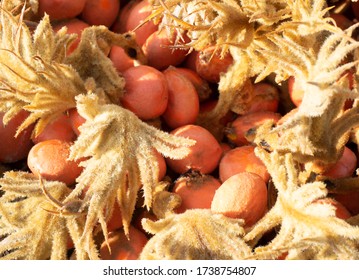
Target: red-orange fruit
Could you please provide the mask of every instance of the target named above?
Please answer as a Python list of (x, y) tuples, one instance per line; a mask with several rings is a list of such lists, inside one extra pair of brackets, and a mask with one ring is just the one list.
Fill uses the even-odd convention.
[(109, 234), (108, 242), (111, 249), (111, 254), (110, 252), (106, 243), (107, 242), (103, 242), (100, 247), (100, 251), (101, 259), (106, 260), (137, 260), (143, 248), (146, 244), (148, 240), (144, 233), (132, 226), (130, 226), (129, 231), (129, 236), (127, 237), (123, 231), (124, 230), (114, 231)]
[(87, 0), (39, 0), (38, 3), (38, 15), (43, 16), (45, 13), (49, 15), (51, 20), (67, 19), (76, 17), (77, 16), (81, 13), (84, 8), (86, 1)]
[(130, 68), (135, 66), (135, 60), (129, 57), (126, 53), (124, 49), (118, 46), (112, 46), (111, 51), (110, 49), (109, 57), (111, 60), (114, 66), (119, 73), (123, 73), (126, 70)]
[(238, 146), (250, 144), (250, 141), (248, 140), (258, 127), (267, 121), (272, 121), (275, 123), (281, 118), (281, 114), (270, 111), (260, 111), (238, 116), (225, 130), (225, 134), (230, 141)]
[(126, 28), (126, 26), (127, 20), (130, 14), (131, 9), (139, 2), (142, 0), (130, 0), (130, 1), (122, 3), (122, 0), (121, 3), (121, 7), (119, 12), (115, 20), (115, 21), (111, 27), (111, 31), (118, 33), (124, 33), (128, 31)]
[(114, 208), (112, 214), (110, 218), (107, 222), (107, 228), (108, 232), (109, 232), (122, 228), (123, 225), (121, 211), (119, 206), (117, 202), (115, 202)]
[(120, 9), (120, 0), (87, 0), (81, 15), (82, 20), (83, 20), (90, 25), (104, 25), (110, 27), (115, 21)]
[(154, 150), (155, 158), (156, 156), (156, 162), (157, 160), (159, 170), (158, 175), (158, 181), (161, 181), (165, 176), (167, 171), (167, 167), (165, 159), (161, 153), (160, 153), (156, 150)]
[(210, 209), (213, 197), (216, 191), (221, 185), (220, 181), (214, 177), (210, 175), (203, 175), (197, 172), (192, 172), (192, 173), (181, 176), (174, 182), (173, 192), (177, 194), (181, 197), (182, 202), (180, 206), (174, 210), (178, 213), (182, 213), (189, 209)]
[(277, 88), (275, 86), (265, 82), (261, 82), (253, 85), (253, 96), (248, 109), (245, 114), (262, 111), (267, 111), (276, 112), (278, 108), (279, 104), (279, 92)]
[(210, 96), (212, 92), (207, 81), (202, 78), (193, 70), (188, 68), (180, 67), (176, 67), (175, 69), (181, 74), (191, 81), (191, 82), (194, 86), (197, 92), (200, 102), (207, 100)]
[(352, 150), (345, 146), (343, 152), (343, 153), (337, 162), (328, 168), (323, 174), (323, 175), (332, 179), (335, 179), (348, 177), (352, 176), (357, 166), (357, 158), (355, 154)]
[(250, 145), (235, 148), (225, 153), (220, 161), (219, 166), (219, 176), (221, 181), (224, 182), (230, 177), (238, 173), (247, 172), (254, 173), (262, 177), (265, 182), (268, 182), (270, 177), (269, 173), (266, 167), (260, 159), (256, 156), (254, 151), (255, 147)]
[(71, 126), (73, 130), (77, 136), (81, 134), (80, 133), (79, 127), (84, 123), (85, 123), (86, 119), (81, 116), (78, 112), (76, 108), (74, 108), (69, 110), (69, 114)]
[(288, 90), (290, 98), (293, 103), (296, 107), (299, 107), (302, 101), (304, 95), (304, 91), (295, 83), (295, 77), (291, 76), (288, 80)]
[(145, 120), (153, 119), (163, 114), (167, 108), (168, 100), (168, 88), (166, 79), (163, 73), (153, 67), (145, 65), (139, 65), (141, 66), (132, 67), (123, 72), (123, 76), (125, 80), (125, 93), (121, 100), (121, 104), (127, 109), (128, 109), (137, 115), (140, 119)]
[(267, 188), (266, 184), (261, 177), (256, 174), (248, 172), (241, 172), (229, 178), (219, 187), (214, 196), (212, 201), (211, 210), (216, 213), (220, 213), (231, 218), (235, 218), (244, 219), (246, 227), (251, 226), (256, 223), (259, 219), (263, 217), (267, 210)]
[(202, 51), (197, 53), (195, 64), (196, 66), (196, 71), (201, 77), (210, 82), (215, 83), (219, 83), (221, 73), (226, 72), (228, 68), (233, 62), (232, 56), (228, 53), (223, 57), (220, 56), (220, 52), (218, 51), (215, 52), (215, 47), (209, 47)]
[(318, 199), (312, 203), (327, 204), (328, 204), (334, 207), (335, 211), (335, 216), (338, 218), (343, 219), (347, 219), (351, 217), (351, 215), (347, 208), (342, 204), (338, 201), (332, 198), (327, 197), (327, 198)]
[(184, 159), (177, 160), (166, 158), (167, 166), (171, 168), (174, 171), (180, 174), (184, 173), (190, 169), (196, 170), (204, 174), (208, 174), (215, 170), (217, 167), (222, 154), (222, 150), (218, 142), (215, 138), (209, 131), (202, 127), (197, 125), (185, 125), (174, 130), (170, 132), (173, 135), (179, 136), (195, 140), (197, 142), (193, 146), (189, 147), (189, 153)]
[(47, 180), (59, 181), (63, 182), (69, 186), (74, 184), (77, 178), (81, 173), (83, 169), (77, 162), (68, 160), (69, 155), (70, 151), (71, 143), (69, 142), (54, 139), (44, 141), (37, 144), (32, 147), (28, 155), (27, 161), (29, 169), (37, 176), (41, 176), (43, 178)]
[(177, 73), (176, 68), (170, 67), (163, 71), (164, 76), (167, 82), (168, 88), (168, 102), (167, 107), (162, 116), (163, 119), (169, 127), (173, 129), (182, 126), (195, 123), (196, 120), (199, 113), (199, 98), (194, 86), (188, 79), (178, 72)]
[(121, 23), (116, 24), (120, 33), (130, 31), (134, 31), (136, 35), (136, 42), (141, 46), (144, 44), (149, 36), (159, 28), (153, 21), (148, 21), (144, 24), (144, 20), (151, 14), (152, 10), (152, 6), (148, 0), (143, 0), (141, 1), (133, 1), (135, 2), (130, 1), (124, 8), (125, 9), (124, 13), (121, 13), (120, 18), (124, 22), (123, 26)]
[(359, 191), (348, 191), (350, 192), (343, 193), (333, 194), (333, 198), (334, 197), (336, 201), (340, 202), (353, 216), (359, 214)]
[(88, 27), (90, 26), (90, 25), (81, 20), (80, 20), (76, 18), (73, 18), (68, 20), (59, 22), (55, 24), (54, 24), (53, 28), (55, 32), (56, 32), (66, 25), (67, 29), (67, 34), (77, 34), (77, 38), (69, 47), (68, 52), (67, 50), (67, 55), (70, 55), (77, 47), (81, 39), (81, 35), (83, 30)]
[(76, 134), (73, 129), (72, 126), (71, 121), (69, 116), (65, 114), (62, 114), (52, 122), (47, 125), (41, 133), (37, 136), (32, 138), (32, 139), (34, 143), (38, 143), (47, 140), (56, 139), (65, 141), (70, 142), (75, 140), (76, 138)]
[(16, 162), (25, 158), (33, 145), (33, 142), (31, 141), (31, 137), (34, 126), (32, 125), (25, 129), (16, 137), (15, 137), (17, 129), (22, 123), (30, 114), (26, 111), (22, 110), (14, 117), (5, 125), (4, 125), (3, 121), (4, 113), (0, 113), (0, 162), (5, 163), (11, 163)]
[(142, 49), (148, 61), (148, 65), (157, 68), (155, 69), (163, 70), (170, 66), (176, 66), (183, 62), (185, 58), (188, 51), (185, 49), (178, 49), (172, 47), (174, 44), (174, 40), (168, 37), (167, 31), (164, 29), (162, 30), (158, 30), (154, 32), (148, 37), (143, 46)]

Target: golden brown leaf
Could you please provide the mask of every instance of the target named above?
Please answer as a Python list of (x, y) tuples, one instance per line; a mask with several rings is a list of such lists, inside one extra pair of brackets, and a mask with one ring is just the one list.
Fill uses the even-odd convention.
[(145, 218), (142, 222), (143, 228), (154, 235), (146, 244), (140, 256), (141, 260), (206, 260), (243, 259), (247, 258), (252, 254), (251, 249), (242, 239), (244, 232), (242, 226), (244, 220), (236, 219), (231, 219), (219, 214), (213, 214), (209, 209), (192, 209), (180, 214), (171, 214), (162, 219), (155, 222)]
[(4, 7), (4, 3), (0, 12), (0, 86), (0, 110), (6, 113), (4, 119), (5, 124), (22, 109), (29, 111), (30, 115), (18, 129), (18, 134), (28, 126), (36, 122), (36, 126), (34, 132), (35, 135), (39, 134), (43, 128), (60, 114), (69, 109), (75, 107), (75, 101), (74, 97), (78, 94), (86, 92), (82, 81), (79, 76), (73, 68), (62, 63), (67, 45), (71, 43), (74, 38), (74, 35), (66, 35), (64, 32), (56, 34), (53, 33), (48, 16), (45, 16), (40, 22), (32, 35), (29, 29), (21, 18), (16, 18), (8, 11)]
[[(84, 216), (53, 214), (59, 210), (53, 207), (49, 200), (44, 194), (39, 181), (33, 174), (25, 172), (20, 172), (10, 171), (5, 173), (3, 178), (0, 179), (1, 190), (5, 192), (0, 198), (0, 259), (26, 259), (30, 260), (45, 259), (67, 259), (67, 251), (70, 235), (76, 246), (83, 227), (83, 220)], [(44, 186), (54, 199), (63, 200), (71, 191), (63, 183), (54, 181), (52, 182), (43, 180)], [(81, 248), (77, 248), (80, 256), (89, 258), (83, 252)]]
[(124, 226), (127, 234), (139, 190), (142, 188), (144, 192), (144, 205), (151, 208), (153, 190), (158, 182), (158, 166), (153, 150), (155, 149), (165, 156), (175, 159), (180, 159), (187, 155), (188, 151), (187, 147), (194, 144), (194, 140), (187, 139), (171, 135), (141, 121), (138, 117), (128, 110), (114, 104), (101, 104), (97, 95), (89, 94), (77, 96), (77, 107), (79, 114), (87, 120), (80, 128), (81, 133), (71, 148), (70, 159), (74, 160), (87, 159), (81, 163), (85, 168), (77, 181), (77, 185), (70, 197), (80, 194), (84, 188), (88, 187), (84, 200), (83, 207), (88, 209), (83, 239), (85, 243), (88, 238), (92, 236), (94, 227), (100, 222), (106, 238), (107, 233), (104, 221), (108, 220), (116, 199), (120, 207)]
[(291, 153), (281, 155), (276, 151), (269, 153), (261, 149), (257, 148), (256, 153), (266, 165), (271, 176), (278, 193), (276, 202), (266, 215), (245, 235), (244, 240), (254, 245), (259, 240), (264, 233), (276, 227), (281, 227), (274, 238), (268, 245), (260, 246), (256, 248), (254, 258), (265, 259), (274, 259), (280, 256), (284, 252), (290, 252), (287, 258), (300, 259), (341, 259), (344, 255), (346, 259), (357, 259), (359, 256), (359, 252), (354, 245), (359, 243), (359, 227), (352, 226), (344, 220), (340, 219), (335, 216), (335, 209), (328, 204), (312, 203), (316, 200), (327, 196), (328, 192), (324, 183), (319, 181), (301, 184), (300, 173)]

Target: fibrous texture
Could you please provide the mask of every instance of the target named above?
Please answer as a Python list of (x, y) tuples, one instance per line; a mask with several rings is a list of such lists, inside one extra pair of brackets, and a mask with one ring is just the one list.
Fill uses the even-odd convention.
[(18, 129), (18, 133), (31, 124), (37, 122), (34, 132), (37, 136), (46, 125), (57, 117), (63, 112), (70, 108), (75, 107), (75, 101), (74, 97), (80, 92), (85, 92), (82, 80), (72, 67), (61, 63), (65, 56), (66, 46), (74, 40), (74, 36), (66, 35), (64, 31), (56, 34), (52, 31), (49, 19), (47, 16), (39, 23), (33, 35), (21, 19), (19, 21), (14, 17), (5, 8), (3, 3), (0, 15), (1, 23), (0, 73), (1, 93), (0, 98), (1, 104), (0, 110), (6, 113), (4, 119), (5, 124), (21, 110), (24, 109), (30, 112), (30, 115)]
[(143, 221), (143, 225), (146, 230), (155, 235), (146, 245), (141, 254), (140, 258), (144, 260), (154, 259), (187, 260), (191, 260), (238, 259), (243, 259), (251, 255), (251, 249), (242, 239), (244, 232), (242, 225), (244, 220), (236, 219), (231, 219), (219, 214), (212, 214), (210, 210), (196, 209), (194, 210), (189, 210), (182, 214), (172, 214), (157, 222), (153, 222), (147, 219)]
[(187, 147), (194, 144), (194, 140), (181, 138), (161, 131), (141, 121), (131, 112), (119, 106), (112, 104), (100, 104), (97, 95), (77, 96), (79, 113), (86, 119), (86, 123), (80, 127), (81, 132), (80, 136), (71, 148), (70, 159), (76, 160), (87, 158), (82, 164), (85, 168), (77, 180), (78, 184), (70, 197), (75, 197), (88, 187), (81, 209), (87, 209), (86, 222), (83, 239), (91, 238), (94, 227), (100, 222), (106, 236), (106, 227), (105, 222), (110, 217), (115, 201), (119, 203), (126, 234), (128, 229), (137, 199), (138, 192), (142, 187), (144, 194), (144, 203), (147, 208), (151, 207), (153, 189), (158, 182), (158, 168), (154, 152), (154, 148), (167, 157), (178, 159), (183, 158), (188, 152)]
[[(251, 228), (244, 228), (242, 220), (230, 219), (207, 210), (192, 210), (178, 215), (174, 211), (180, 202), (179, 197), (171, 193), (167, 184), (158, 180), (158, 170), (154, 150), (169, 158), (178, 159), (185, 157), (194, 141), (174, 136), (143, 122), (134, 114), (121, 106), (125, 82), (122, 76), (117, 73), (107, 55), (111, 45), (118, 45), (140, 63), (145, 64), (146, 60), (132, 33), (116, 34), (101, 26), (94, 26), (84, 29), (79, 47), (71, 54), (67, 55), (68, 46), (74, 41), (76, 35), (67, 35), (65, 28), (54, 34), (47, 15), (30, 30), (24, 19), (26, 6), (20, 10), (19, 2), (6, 0), (1, 2), (0, 20), (0, 110), (5, 113), (5, 124), (21, 110), (29, 111), (29, 116), (18, 129), (18, 133), (30, 125), (35, 124), (34, 134), (38, 135), (45, 126), (61, 114), (74, 107), (86, 121), (80, 128), (80, 135), (71, 147), (70, 159), (80, 161), (84, 168), (73, 189), (67, 188), (63, 183), (46, 181), (23, 172), (7, 171), (0, 180), (0, 259), (67, 259), (67, 242), (71, 239), (75, 248), (74, 259), (99, 259), (98, 240), (107, 241), (107, 224), (117, 203), (120, 207), (124, 229), (127, 234), (140, 192), (144, 195), (143, 205), (160, 219), (156, 222), (143, 220), (144, 229), (153, 235), (141, 254), (142, 259), (275, 259), (286, 253), (288, 259), (358, 259), (359, 224), (357, 215), (345, 221), (336, 217), (332, 205), (316, 204), (316, 200), (328, 197), (332, 190), (345, 192), (348, 184), (351, 190), (358, 180), (355, 176), (350, 182), (326, 180), (318, 175), (323, 167), (337, 162), (350, 138), (358, 144), (357, 128), (359, 124), (357, 83), (359, 43), (353, 38), (357, 25), (342, 31), (328, 15), (330, 9), (324, 0), (254, 0), (152, 0), (153, 12), (147, 19), (159, 22), (159, 27), (176, 35), (172, 47), (200, 51), (214, 45), (222, 56), (230, 53), (234, 62), (220, 77), (218, 88), (218, 102), (214, 110), (201, 114), (197, 121), (219, 139), (223, 138), (223, 125), (218, 121), (230, 110), (238, 114), (245, 112), (252, 97), (251, 83), (270, 78), (279, 85), (294, 75), (297, 90), (304, 91), (303, 100), (296, 113), (278, 126), (268, 121), (252, 132), (256, 152), (266, 166), (271, 176), (276, 196), (268, 213)], [(267, 244), (259, 243), (267, 232), (275, 235)], [(354, 73), (354, 84), (350, 88), (346, 74), (349, 70)], [(344, 110), (346, 99), (354, 99), (353, 106)], [(31, 1), (31, 7), (36, 10), (36, 1)]]
[[(245, 106), (246, 99), (250, 99), (250, 92), (243, 90), (245, 82), (250, 78), (257, 82), (273, 74), (278, 84), (287, 80), (291, 76), (295, 76), (298, 87), (305, 93), (298, 111), (277, 127), (270, 121), (257, 128), (253, 144), (257, 145), (258, 156), (263, 160), (273, 180), (277, 195), (273, 208), (245, 235), (244, 240), (253, 247), (255, 254), (249, 258), (264, 258), (273, 259), (288, 251), (287, 258), (298, 259), (358, 259), (358, 237), (357, 218), (352, 218), (350, 223), (336, 218), (330, 205), (314, 205), (314, 201), (328, 196), (328, 183), (315, 176), (315, 172), (320, 172), (322, 167), (337, 161), (348, 141), (351, 130), (358, 126), (357, 101), (358, 93), (355, 83), (353, 89), (349, 88), (345, 73), (357, 66), (355, 51), (358, 47), (358, 43), (351, 34), (357, 28), (356, 24), (344, 31), (333, 24), (333, 20), (328, 15), (329, 9), (324, 1), (312, 1), (308, 0), (296, 1), (175, 1), (153, 1), (158, 12), (152, 13), (155, 18), (161, 14), (163, 27), (171, 32), (175, 29), (186, 33), (191, 40), (185, 45), (199, 51), (210, 45), (214, 45), (224, 53), (229, 52), (235, 61), (222, 76), (218, 86), (219, 98), (217, 107), (211, 112), (202, 116), (199, 121), (221, 139), (221, 129), (208, 127), (230, 110), (238, 109), (238, 99), (241, 106)], [(263, 234), (273, 230), (277, 231), (274, 239), (266, 246), (257, 245)], [(354, 99), (354, 105), (344, 112), (344, 104), (347, 99)]]
[[(39, 180), (32, 173), (9, 171), (0, 180), (1, 190), (5, 192), (1, 197), (0, 210), (0, 253), (1, 259), (26, 259), (30, 260), (43, 259), (67, 259), (67, 247), (71, 240), (74, 242), (76, 247), (83, 227), (84, 220), (84, 216), (70, 215), (64, 210), (64, 215), (52, 213), (59, 210), (51, 205), (41, 189)], [(70, 189), (63, 183), (54, 181), (43, 181), (43, 186), (54, 199), (63, 200), (70, 193)], [(78, 254), (84, 258), (89, 256), (78, 247)], [(91, 250), (96, 253), (96, 248), (92, 245)]]
[(273, 259), (279, 257), (283, 252), (288, 252), (288, 258), (295, 259), (356, 259), (359, 257), (357, 247), (358, 246), (359, 228), (352, 226), (345, 221), (335, 216), (335, 208), (327, 204), (313, 203), (317, 200), (326, 197), (328, 192), (325, 184), (319, 181), (309, 182), (302, 182), (301, 178), (301, 174), (291, 154), (280, 155), (275, 151), (270, 153), (258, 148), (256, 153), (265, 163), (268, 168), (277, 191), (278, 195), (275, 204), (269, 211), (245, 236), (244, 240), (248, 242), (255, 242), (263, 234), (267, 231), (276, 227), (279, 227), (278, 233), (268, 245), (264, 246), (260, 246), (255, 249), (255, 257), (260, 259), (267, 258)]
[[(1, 257), (9, 259), (29, 258), (34, 259), (65, 259), (67, 250), (66, 237), (70, 235), (75, 247), (75, 258), (80, 259), (99, 259), (99, 254), (95, 242), (96, 236), (101, 232), (107, 241), (107, 227), (106, 223), (112, 214), (115, 202), (119, 204), (126, 233), (128, 229), (140, 189), (144, 190), (145, 206), (151, 208), (152, 192), (158, 182), (158, 167), (155, 160), (155, 150), (170, 158), (177, 159), (183, 158), (188, 152), (187, 147), (193, 145), (195, 141), (174, 136), (153, 127), (143, 122), (131, 112), (120, 106), (119, 101), (124, 89), (124, 80), (117, 72), (107, 56), (109, 49), (112, 45), (119, 45), (135, 59), (144, 63), (144, 56), (131, 33), (116, 34), (101, 26), (91, 27), (85, 30), (78, 48), (68, 57), (66, 51), (70, 43), (75, 39), (75, 35), (66, 35), (66, 28), (54, 33), (47, 15), (42, 19), (32, 33), (23, 20), (22, 15), (16, 16), (6, 9), (11, 4), (3, 0), (0, 13), (1, 24), (0, 73), (0, 109), (5, 112), (4, 123), (8, 122), (20, 109), (30, 112), (29, 116), (18, 129), (18, 133), (35, 122), (34, 135), (38, 135), (56, 117), (72, 108), (76, 108), (87, 121), (81, 128), (81, 134), (71, 148), (70, 158), (81, 160), (84, 168), (74, 190), (67, 189), (61, 182), (52, 183), (51, 188), (46, 181), (41, 188), (41, 178), (33, 178), (31, 174), (13, 173), (6, 174), (0, 183), (3, 194), (0, 198), (0, 205), (14, 202), (9, 209), (13, 206), (17, 209), (8, 213), (4, 208), (0, 216), (2, 244)], [(16, 201), (9, 201), (9, 196)], [(44, 203), (45, 207), (39, 207)]]

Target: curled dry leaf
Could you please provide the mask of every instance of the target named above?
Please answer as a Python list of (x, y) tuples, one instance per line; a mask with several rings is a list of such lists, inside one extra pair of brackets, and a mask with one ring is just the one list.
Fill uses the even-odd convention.
[(269, 50), (263, 49), (262, 53), (272, 58), (273, 64), (284, 75), (296, 76), (296, 83), (305, 93), (301, 104), (296, 113), (282, 124), (276, 127), (269, 123), (262, 126), (257, 132), (255, 143), (259, 145), (264, 144), (282, 153), (291, 152), (298, 162), (312, 162), (318, 166), (333, 163), (341, 156), (344, 146), (348, 141), (350, 130), (358, 125), (358, 105), (356, 101), (352, 107), (344, 112), (344, 104), (347, 99), (358, 99), (357, 89), (350, 90), (346, 77), (341, 77), (344, 72), (355, 66), (358, 62), (343, 62), (344, 58), (358, 48), (359, 42), (355, 41), (350, 37), (356, 26), (352, 26), (344, 32), (340, 31), (327, 36), (318, 50), (306, 47), (310, 40), (299, 40), (295, 37), (274, 35), (271, 40), (277, 45)]
[(328, 204), (313, 203), (315, 200), (326, 197), (328, 192), (326, 186), (323, 182), (317, 181), (306, 183), (301, 182), (301, 172), (298, 170), (298, 166), (290, 153), (281, 156), (277, 151), (269, 153), (257, 147), (257, 154), (266, 165), (272, 177), (273, 183), (277, 190), (277, 197), (274, 205), (263, 218), (245, 235), (244, 240), (250, 244), (255, 245), (256, 243), (264, 233), (276, 227), (281, 227), (274, 238), (268, 245), (255, 247), (255, 251), (254, 258), (265, 259), (273, 259), (277, 258), (284, 252), (289, 252), (287, 258), (296, 259), (358, 259), (359, 254), (356, 248), (358, 246), (359, 228), (351, 225), (345, 221), (335, 216), (335, 209)]
[[(36, 122), (34, 133), (38, 135), (46, 125), (68, 109), (76, 107), (86, 122), (81, 128), (81, 134), (72, 147), (70, 159), (81, 159), (85, 168), (74, 190), (70, 191), (61, 183), (44, 181), (44, 185), (27, 173), (6, 172), (0, 180), (0, 259), (66, 259), (66, 244), (70, 235), (74, 243), (77, 259), (99, 259), (94, 237), (101, 231), (107, 241), (106, 223), (110, 217), (115, 203), (120, 205), (125, 231), (129, 226), (139, 190), (144, 189), (144, 205), (152, 209), (161, 220), (154, 222), (145, 219), (144, 228), (154, 234), (141, 255), (141, 259), (263, 259), (276, 258), (286, 251), (290, 259), (359, 259), (358, 247), (359, 233), (357, 215), (345, 221), (335, 217), (333, 208), (329, 205), (311, 203), (317, 199), (328, 196), (328, 182), (314, 176), (312, 181), (308, 179), (315, 167), (336, 162), (349, 139), (349, 132), (359, 124), (357, 83), (359, 44), (352, 36), (357, 24), (343, 31), (332, 23), (325, 0), (288, 1), (212, 0), (151, 0), (154, 12), (146, 19), (156, 21), (160, 27), (175, 35), (172, 47), (200, 51), (213, 44), (223, 56), (229, 52), (234, 62), (221, 77), (218, 85), (219, 99), (214, 110), (200, 116), (197, 120), (219, 139), (224, 131), (218, 122), (230, 109), (241, 115), (251, 99), (249, 80), (261, 81), (273, 73), (278, 84), (293, 76), (305, 93), (297, 112), (277, 127), (268, 122), (257, 129), (254, 141), (258, 154), (267, 167), (276, 190), (276, 197), (272, 207), (264, 217), (245, 233), (240, 220), (229, 219), (206, 210), (191, 210), (181, 214), (173, 214), (173, 208), (180, 202), (157, 179), (158, 168), (153, 153), (153, 148), (169, 158), (184, 158), (192, 141), (170, 135), (142, 122), (132, 113), (118, 105), (123, 92), (124, 81), (111, 64), (107, 55), (110, 45), (121, 45), (129, 55), (145, 64), (144, 56), (131, 34), (116, 34), (103, 27), (90, 27), (84, 31), (82, 40), (75, 52), (67, 57), (66, 50), (75, 38), (63, 29), (54, 34), (47, 16), (30, 28), (27, 21), (29, 6), (20, 1), (2, 0), (0, 12), (0, 110), (5, 112), (5, 124), (23, 108), (31, 113), (17, 132)], [(274, 238), (268, 244), (260, 246), (258, 242), (264, 234), (274, 228), (279, 229)], [(355, 69), (353, 89), (349, 89), (343, 72)], [(355, 99), (352, 107), (344, 111), (342, 106), (348, 98)], [(36, 10), (37, 0), (29, 1), (32, 9)], [(337, 183), (336, 191), (346, 191)], [(87, 187), (83, 200), (78, 200)]]
[(61, 32), (54, 34), (52, 30), (48, 16), (45, 16), (40, 22), (32, 35), (30, 31), (21, 18), (17, 19), (8, 11), (4, 7), (3, 1), (0, 12), (0, 82), (1, 86), (0, 91), (0, 110), (6, 113), (4, 119), (5, 124), (21, 110), (24, 109), (30, 112), (29, 116), (18, 129), (17, 134), (30, 125), (36, 123), (34, 134), (38, 135), (47, 124), (57, 118), (60, 114), (76, 105), (74, 97), (78, 94), (85, 92), (82, 80), (75, 70), (69, 65), (62, 64), (67, 46), (74, 40), (74, 37)]
[(164, 156), (174, 159), (181, 159), (187, 155), (189, 146), (193, 145), (195, 141), (171, 135), (143, 122), (134, 114), (128, 110), (114, 104), (100, 104), (98, 96), (92, 94), (77, 96), (77, 107), (79, 114), (87, 120), (80, 128), (80, 135), (71, 148), (70, 159), (74, 160), (87, 159), (81, 163), (85, 168), (77, 180), (78, 184), (69, 197), (75, 197), (88, 187), (82, 207), (88, 209), (83, 237), (84, 241), (91, 237), (94, 228), (99, 221), (106, 237), (107, 234), (105, 222), (109, 217), (116, 199), (120, 207), (125, 231), (128, 234), (128, 229), (135, 206), (138, 192), (142, 188), (144, 192), (144, 203), (148, 208), (152, 205), (153, 190), (158, 182), (158, 168), (153, 151), (153, 147)]
[(29, 116), (18, 129), (18, 134), (30, 124), (35, 123), (34, 136), (38, 135), (48, 123), (56, 119), (59, 115), (76, 106), (75, 95), (84, 94), (88, 91), (86, 84), (89, 79), (96, 81), (94, 86), (100, 92), (104, 92), (108, 101), (118, 103), (123, 93), (124, 79), (119, 76), (107, 55), (112, 44), (120, 46), (135, 59), (144, 64), (145, 58), (141, 49), (135, 42), (134, 35), (130, 33), (122, 34), (117, 34), (102, 26), (93, 26), (84, 30), (80, 44), (70, 56), (66, 57), (66, 52), (69, 46), (77, 36), (73, 34), (66, 34), (66, 27), (54, 34), (48, 15), (41, 20), (32, 34), (22, 19), (14, 17), (3, 5), (0, 14), (0, 85), (0, 110), (6, 112), (4, 120), (6, 122), (16, 115), (22, 108), (30, 112)]
[[(229, 110), (234, 110), (240, 114), (245, 112), (251, 98), (251, 93), (245, 86), (249, 78), (254, 78), (258, 81), (262, 80), (272, 73), (285, 69), (285, 65), (277, 65), (272, 63), (273, 57), (262, 54), (261, 49), (267, 49), (271, 51), (275, 46), (272, 41), (272, 37), (284, 31), (288, 33), (293, 32), (298, 38), (311, 37), (311, 44), (305, 46), (309, 47), (318, 41), (318, 33), (324, 30), (333, 30), (333, 28), (324, 17), (327, 11), (324, 0), (315, 1), (313, 5), (307, 3), (313, 1), (286, 1), (282, 0), (274, 1), (236, 1), (214, 0), (209, 1), (193, 0), (182, 1), (176, 0), (163, 1), (159, 0), (153, 0), (154, 10), (150, 18), (161, 18), (160, 28), (165, 28), (171, 33), (176, 32), (178, 39), (185, 33), (190, 40), (184, 47), (200, 51), (213, 44), (221, 53), (223, 57), (228, 51), (233, 58), (234, 63), (221, 75), (218, 87), (219, 93), (219, 99), (215, 109), (198, 117), (198, 123), (208, 129), (219, 139), (223, 136), (219, 121)], [(279, 82), (289, 78), (280, 73), (277, 78)], [(316, 22), (315, 26), (311, 22)]]
[(35, 16), (36, 15), (38, 10), (39, 2), (38, 0), (5, 0), (1, 2), (5, 3), (4, 4), (4, 8), (9, 11), (15, 16), (19, 17), (23, 17), (26, 20), (32, 20)]
[(92, 26), (84, 29), (81, 35), (81, 40), (75, 51), (64, 60), (65, 63), (74, 67), (84, 81), (90, 78), (95, 79), (97, 87), (102, 89), (105, 93), (110, 102), (119, 104), (124, 92), (124, 78), (119, 75), (112, 62), (108, 57), (109, 52), (111, 47), (115, 45), (123, 48), (127, 55), (133, 59), (142, 64), (146, 63), (146, 59), (141, 48), (135, 41), (135, 34), (130, 32), (129, 33), (119, 34), (112, 32), (104, 26)]
[(171, 214), (162, 219), (155, 222), (145, 218), (142, 223), (144, 229), (154, 235), (146, 244), (140, 256), (141, 260), (193, 260), (240, 259), (248, 258), (252, 253), (251, 249), (242, 239), (244, 233), (243, 224), (243, 220), (237, 219), (231, 219), (219, 214), (213, 214), (210, 210), (204, 209), (192, 209), (180, 214)]
[[(44, 188), (52, 198), (59, 201), (64, 200), (71, 190), (63, 183), (55, 181), (47, 181), (43, 180), (43, 187), (41, 187), (40, 181), (33, 174), (25, 172), (8, 171), (4, 175), (0, 180), (1, 190), (5, 192), (0, 198), (0, 259), (26, 259), (30, 260), (43, 259), (67, 259), (67, 254), (68, 244), (72, 239), (76, 248), (82, 231), (84, 222), (84, 216), (54, 214), (57, 210), (43, 193)], [(79, 258), (87, 259), (90, 257), (78, 246), (77, 253)], [(92, 245), (92, 254), (97, 255), (97, 249)]]

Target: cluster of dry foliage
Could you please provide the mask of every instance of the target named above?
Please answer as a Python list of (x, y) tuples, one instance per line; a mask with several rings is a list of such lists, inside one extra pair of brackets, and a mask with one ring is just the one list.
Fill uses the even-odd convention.
[[(25, 7), (21, 1), (3, 1), (0, 6), (0, 110), (6, 112), (4, 121), (8, 121), (23, 108), (31, 114), (19, 128), (19, 132), (32, 124), (36, 124), (34, 133), (38, 135), (48, 123), (67, 110), (75, 107), (86, 120), (80, 135), (71, 148), (70, 159), (84, 159), (84, 170), (72, 191), (61, 182), (40, 180), (27, 172), (7, 171), (0, 180), (0, 259), (66, 259), (68, 238), (74, 242), (76, 259), (99, 259), (97, 237), (108, 238), (106, 222), (111, 216), (116, 200), (120, 206), (125, 231), (128, 230), (140, 188), (143, 189), (145, 208), (152, 209), (159, 219), (156, 223), (145, 219), (142, 226), (153, 235), (141, 254), (141, 259), (274, 259), (288, 251), (288, 259), (359, 259), (359, 218), (355, 216), (347, 220), (337, 219), (330, 205), (311, 203), (332, 191), (323, 180), (313, 175), (318, 167), (337, 161), (359, 122), (358, 88), (350, 89), (342, 77), (346, 70), (357, 69), (359, 42), (352, 38), (357, 24), (344, 31), (334, 25), (327, 15), (329, 9), (325, 0), (152, 0), (153, 12), (148, 20), (154, 20), (169, 32), (177, 34), (176, 46), (200, 51), (209, 45), (216, 45), (224, 56), (228, 51), (235, 60), (227, 72), (222, 75), (218, 86), (219, 100), (214, 110), (199, 117), (198, 122), (219, 138), (222, 128), (211, 126), (229, 110), (240, 113), (246, 108), (248, 97), (246, 83), (250, 78), (257, 82), (270, 77), (279, 85), (293, 75), (305, 94), (297, 112), (280, 125), (267, 122), (257, 130), (253, 142), (256, 146), (256, 153), (266, 165), (277, 193), (277, 199), (266, 215), (250, 229), (244, 229), (242, 220), (232, 219), (204, 210), (193, 210), (177, 215), (172, 210), (177, 201), (163, 183), (156, 180), (157, 168), (152, 151), (153, 147), (168, 158), (183, 158), (194, 141), (171, 135), (139, 120), (134, 114), (118, 105), (124, 86), (124, 80), (117, 73), (105, 53), (110, 46), (117, 45), (132, 53), (136, 49), (137, 59), (144, 62), (144, 58), (131, 33), (116, 34), (101, 26), (95, 26), (85, 29), (79, 47), (68, 57), (65, 50), (75, 38), (64, 30), (54, 33), (46, 15), (32, 32), (26, 24), (36, 6), (36, 1), (30, 1)], [(258, 243), (270, 230), (275, 232), (275, 237), (265, 244)], [(343, 111), (343, 105), (346, 99), (355, 99), (351, 109)], [(183, 33), (191, 40), (186, 45), (180, 45)], [(80, 199), (80, 193), (89, 186), (85, 197)], [(351, 187), (358, 188), (359, 184), (353, 183)]]

